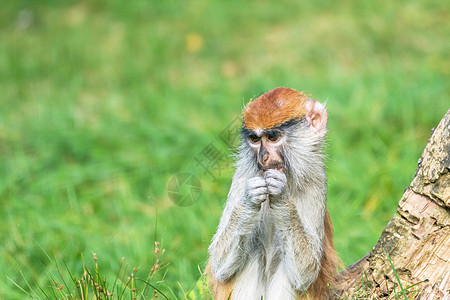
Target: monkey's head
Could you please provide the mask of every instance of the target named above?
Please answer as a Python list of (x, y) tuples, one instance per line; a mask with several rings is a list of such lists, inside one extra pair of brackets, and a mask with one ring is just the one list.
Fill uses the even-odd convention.
[[(243, 144), (246, 142), (255, 155), (256, 161), (259, 169), (263, 171), (270, 169), (276, 169), (283, 172), (289, 164), (289, 160), (286, 156), (287, 152), (293, 152), (293, 149), (301, 147), (306, 145), (294, 145), (296, 144), (307, 143), (312, 145), (321, 142), (326, 132), (327, 115), (325, 107), (318, 101), (309, 99), (305, 94), (288, 88), (281, 87), (268, 92), (262, 95), (249, 103), (243, 110), (243, 123), (242, 132)], [(305, 151), (299, 150), (298, 152), (314, 151), (313, 148)]]

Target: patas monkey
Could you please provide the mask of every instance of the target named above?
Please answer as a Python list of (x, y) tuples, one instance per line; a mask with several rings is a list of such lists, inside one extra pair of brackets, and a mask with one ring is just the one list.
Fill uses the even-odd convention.
[(327, 299), (330, 295), (329, 285), (333, 280), (338, 260), (332, 240), (333, 230), (331, 220), (326, 208), (326, 178), (322, 145), (326, 131), (327, 115), (325, 107), (318, 101), (309, 99), (305, 94), (286, 88), (278, 88), (264, 94), (248, 104), (243, 111), (242, 141), (237, 158), (236, 169), (228, 196), (227, 202), (216, 233), (209, 248), (210, 260), (206, 268), (215, 300), (229, 299), (250, 300), (268, 299)]

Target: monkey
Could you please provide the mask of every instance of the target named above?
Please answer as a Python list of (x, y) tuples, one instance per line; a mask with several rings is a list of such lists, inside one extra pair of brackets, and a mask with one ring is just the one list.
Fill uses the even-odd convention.
[(333, 228), (326, 204), (326, 176), (323, 149), (324, 139), (327, 129), (327, 112), (325, 106), (317, 100), (312, 100), (305, 94), (289, 88), (280, 87), (270, 91), (249, 102), (244, 108), (242, 114), (241, 144), (236, 155), (235, 171), (223, 213), (216, 232), (208, 249), (209, 259), (205, 271), (215, 300), (230, 299), (250, 300), (263, 299), (327, 299), (331, 298), (330, 289), (340, 261), (333, 244)]

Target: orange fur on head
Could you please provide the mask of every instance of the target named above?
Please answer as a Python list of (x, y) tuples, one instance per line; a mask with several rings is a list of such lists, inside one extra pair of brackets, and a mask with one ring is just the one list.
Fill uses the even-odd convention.
[(280, 87), (266, 93), (255, 99), (246, 106), (243, 111), (244, 127), (254, 130), (258, 129), (268, 129), (282, 124), (287, 121), (304, 116), (306, 112), (305, 104), (309, 99), (305, 94), (289, 88)]

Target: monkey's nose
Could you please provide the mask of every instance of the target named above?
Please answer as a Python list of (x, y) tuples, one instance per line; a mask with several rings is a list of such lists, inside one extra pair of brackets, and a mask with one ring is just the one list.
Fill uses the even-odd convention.
[(268, 154), (264, 154), (260, 156), (258, 160), (258, 163), (262, 169), (266, 169), (268, 167), (269, 161), (269, 156)]

